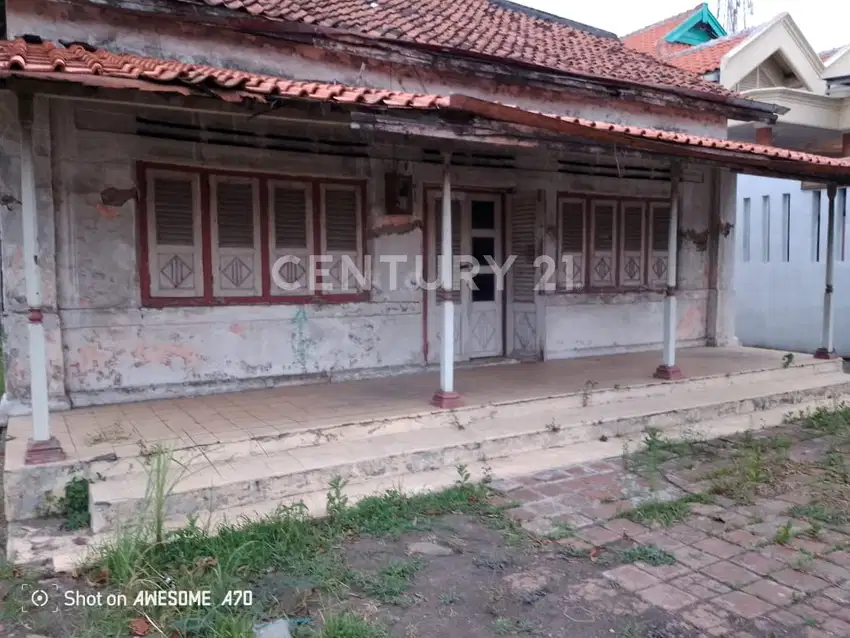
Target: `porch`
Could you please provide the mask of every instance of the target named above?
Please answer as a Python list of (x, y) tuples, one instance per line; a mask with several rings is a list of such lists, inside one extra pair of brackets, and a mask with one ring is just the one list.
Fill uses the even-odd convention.
[[(850, 395), (850, 385), (839, 361), (758, 349), (697, 347), (680, 350), (680, 360), (692, 374), (682, 381), (659, 381), (647, 374), (658, 354), (651, 351), (568, 360), (458, 367), (456, 382), (468, 405), (452, 411), (426, 407), (423, 397), (436, 381), (434, 372), (79, 409), (51, 414), (51, 429), (68, 454), (64, 461), (37, 465), (26, 464), (27, 440), (32, 427), (31, 416), (14, 417), (9, 421), (5, 476), (5, 508), (9, 523), (8, 559), (19, 562), (52, 560), (55, 570), (69, 570), (84, 557), (90, 545), (114, 533), (145, 510), (152, 452), (165, 451), (170, 489), (164, 512), (167, 527), (182, 527), (191, 517), (213, 526), (245, 516), (255, 516), (301, 500), (314, 515), (324, 512), (328, 484), (338, 476), (346, 481), (345, 493), (352, 500), (394, 487), (410, 491), (445, 487), (457, 479), (456, 465), (464, 465), (475, 480), (490, 470), (499, 478), (531, 473), (569, 463), (607, 458), (639, 443), (648, 427), (658, 428), (668, 436), (716, 436), (777, 425), (790, 413), (833, 403)], [(67, 533), (35, 519), (43, 513), (49, 494), (60, 495), (70, 478), (81, 476), (90, 481), (91, 531)]]
[[(348, 424), (389, 421), (442, 412), (428, 407), (424, 400), (439, 381), (437, 371), (332, 383), (316, 383), (198, 397), (148, 401), (77, 409), (50, 414), (50, 426), (67, 454), (66, 465), (110, 457), (134, 457), (157, 446), (174, 449), (232, 443), (254, 439), (274, 439)], [(458, 365), (455, 382), (469, 409), (502, 404), (526, 402), (579, 393), (599, 394), (609, 390), (626, 391), (665, 384), (647, 374), (657, 363), (658, 352), (649, 351), (575, 359), (520, 363), (516, 362)], [(784, 353), (759, 348), (682, 348), (678, 358), (692, 380), (782, 369)], [(25, 467), (26, 443), (32, 432), (32, 415), (12, 417), (8, 425), (6, 472), (13, 472)], [(813, 359), (808, 355), (794, 355), (799, 364)]]

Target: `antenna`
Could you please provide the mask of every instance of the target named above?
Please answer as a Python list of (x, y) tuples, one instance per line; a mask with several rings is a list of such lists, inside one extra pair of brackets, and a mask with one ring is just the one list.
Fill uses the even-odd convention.
[(717, 0), (716, 8), (717, 7), (716, 13), (718, 20), (726, 27), (727, 32), (731, 34), (747, 28), (747, 17), (754, 15), (754, 4), (755, 0)]

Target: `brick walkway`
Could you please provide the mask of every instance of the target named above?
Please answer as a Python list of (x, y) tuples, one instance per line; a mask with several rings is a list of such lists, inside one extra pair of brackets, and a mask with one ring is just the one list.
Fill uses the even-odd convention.
[[(610, 543), (653, 546), (672, 553), (677, 563), (655, 567), (641, 562), (613, 567), (604, 576), (649, 604), (670, 612), (695, 628), (694, 635), (746, 638), (763, 635), (819, 637), (850, 637), (850, 525), (811, 528), (810, 522), (789, 517), (791, 507), (808, 503), (811, 495), (798, 485), (767, 498), (759, 498), (746, 505), (721, 496), (714, 497), (714, 504), (690, 504), (691, 515), (673, 526), (650, 528), (623, 517), (645, 502), (675, 500), (705, 487), (704, 482), (654, 481), (624, 470), (621, 458), (543, 472), (527, 478), (494, 481), (493, 486), (512, 507), (510, 514), (531, 532), (544, 537), (571, 528), (574, 532), (559, 542), (595, 555)], [(802, 458), (826, 447), (817, 441), (798, 441), (790, 456)], [(740, 631), (741, 621), (752, 621), (758, 632)], [(784, 544), (776, 541), (781, 529), (787, 529), (791, 537)], [(706, 473), (693, 467), (686, 475), (695, 480)]]

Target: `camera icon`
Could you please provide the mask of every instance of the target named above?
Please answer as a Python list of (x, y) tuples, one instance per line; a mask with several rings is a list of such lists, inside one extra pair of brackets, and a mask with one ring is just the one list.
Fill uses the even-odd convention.
[(46, 591), (42, 590), (35, 590), (31, 595), (31, 601), (34, 606), (39, 607), (43, 607), (49, 603), (49, 597)]

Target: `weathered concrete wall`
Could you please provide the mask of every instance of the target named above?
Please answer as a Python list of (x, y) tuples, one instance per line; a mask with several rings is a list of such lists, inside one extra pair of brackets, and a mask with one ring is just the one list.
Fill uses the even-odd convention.
[[(415, 284), (415, 258), (422, 255), (423, 235), (419, 229), (371, 238), (367, 250), (376, 265), (371, 303), (312, 306), (244, 306), (154, 309), (142, 307), (139, 275), (136, 201), (131, 196), (123, 205), (104, 208), (101, 197), (107, 188), (131, 191), (136, 187), (136, 163), (140, 160), (279, 173), (368, 179), (370, 224), (383, 214), (383, 171), (391, 160), (347, 158), (211, 145), (135, 135), (137, 108), (58, 100), (40, 102), (40, 156), (50, 160), (39, 164), (39, 205), (48, 305), (54, 309), (46, 318), (50, 336), (51, 391), (58, 399), (66, 394), (78, 405), (178, 394), (210, 392), (303, 380), (304, 376), (366, 373), (373, 369), (405, 369), (424, 365), (422, 292)], [(545, 355), (551, 358), (656, 347), (660, 343), (662, 298), (657, 292), (622, 295), (554, 295), (541, 306), (546, 326)], [(455, 188), (519, 189), (535, 187), (558, 191), (665, 196), (663, 183), (540, 172), (553, 158), (518, 155), (516, 169), (453, 167)], [(8, 397), (25, 401), (28, 390), (25, 320), (10, 310), (23, 311), (20, 260), (10, 259), (19, 245), (12, 215), (4, 215), (4, 274), (7, 281), (5, 324), (9, 357)], [(707, 255), (685, 241), (680, 256), (682, 289), (680, 337), (686, 344), (705, 340)], [(685, 187), (682, 229), (698, 231), (707, 227), (710, 183), (698, 169)], [(440, 184), (441, 165), (405, 160), (414, 175), (416, 214), (421, 219), (425, 188)], [(408, 264), (399, 266), (399, 288), (390, 289), (389, 265), (377, 263), (380, 255), (408, 255)], [(376, 143), (372, 148), (374, 157), (414, 156), (410, 148), (382, 148)], [(251, 125), (275, 130), (298, 125), (254, 119)], [(7, 175), (17, 175), (17, 153), (11, 152)], [(4, 136), (4, 147), (14, 151), (14, 130)], [(20, 187), (9, 179), (9, 193), (16, 197)], [(246, 128), (246, 117), (233, 119), (236, 126)], [(155, 111), (167, 119), (169, 111)]]
[[(3, 275), (3, 349), (7, 403), (29, 399), (28, 308), (24, 276), (22, 211), (21, 205), (20, 140), (16, 96), (3, 90), (0, 94), (0, 214), (0, 235)], [(55, 251), (55, 228), (53, 220), (52, 162), (48, 102), (44, 99), (36, 99), (34, 105), (33, 142), (38, 222), (37, 255), (43, 278), (42, 294), (48, 370), (48, 384), (49, 398), (54, 405), (63, 405), (65, 396), (63, 352), (59, 316), (57, 312), (57, 289)]]
[(10, 36), (30, 33), (54, 41), (81, 41), (116, 52), (132, 53), (149, 57), (172, 59), (292, 78), (437, 94), (461, 93), (485, 99), (492, 99), (540, 111), (639, 126), (683, 131), (725, 138), (727, 133), (725, 118), (682, 110), (674, 114), (663, 108), (620, 100), (599, 100), (594, 103), (577, 99), (566, 92), (553, 92), (528, 86), (510, 85), (465, 75), (433, 71), (421, 65), (407, 67), (357, 59), (345, 54), (334, 55), (307, 45), (286, 44), (269, 38), (207, 27), (182, 21), (144, 16), (131, 16), (102, 6), (59, 4), (46, 0), (7, 0), (7, 28)]
[[(548, 295), (546, 299), (545, 356), (549, 358), (563, 358), (661, 348), (663, 332), (664, 292), (628, 292), (620, 293), (578, 294), (572, 293)], [(683, 237), (680, 243), (678, 268), (679, 280), (677, 339), (681, 345), (705, 344), (707, 317), (709, 254), (704, 246), (686, 238), (704, 232), (708, 227), (712, 187), (711, 170), (696, 170), (692, 181), (684, 182), (683, 189), (680, 228)], [(572, 190), (580, 192), (664, 198), (669, 197), (669, 183), (617, 180), (610, 178), (575, 178), (571, 180)]]

